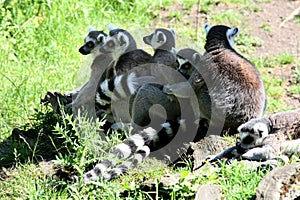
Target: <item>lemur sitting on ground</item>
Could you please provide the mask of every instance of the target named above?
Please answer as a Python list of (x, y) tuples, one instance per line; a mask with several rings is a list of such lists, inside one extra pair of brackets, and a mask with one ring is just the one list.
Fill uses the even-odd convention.
[[(210, 123), (215, 126), (221, 126), (225, 124), (225, 128), (230, 128), (235, 129), (243, 123), (254, 117), (258, 117), (263, 114), (265, 103), (265, 93), (262, 81), (256, 69), (251, 62), (244, 58), (233, 49), (233, 38), (238, 32), (238, 28), (231, 28), (224, 26), (204, 26), (207, 33), (205, 46), (206, 52), (202, 58), (198, 53), (193, 54), (190, 62), (196, 67), (189, 80), (198, 98), (197, 106), (200, 110), (200, 117), (210, 120)], [(192, 128), (194, 122), (191, 116), (191, 119), (179, 120), (173, 120), (167, 128), (158, 124), (156, 127), (149, 127), (135, 132), (126, 140), (122, 143), (116, 146), (109, 155), (108, 159), (104, 160), (98, 164), (91, 170), (83, 175), (85, 183), (93, 179), (102, 178), (109, 180), (129, 170), (129, 168), (135, 166), (148, 156), (153, 147), (153, 143), (157, 143), (159, 139), (158, 135), (164, 133), (170, 136), (164, 137), (171, 139), (177, 138), (175, 134), (177, 130), (182, 129), (177, 135), (181, 135), (180, 139), (175, 142), (182, 143), (183, 137), (188, 137), (189, 130), (184, 130), (180, 123), (190, 123), (184, 127)], [(168, 134), (166, 129), (174, 131)], [(186, 111), (194, 113), (193, 109)], [(183, 89), (187, 89), (185, 83)], [(193, 127), (197, 130), (197, 125)], [(118, 162), (115, 160), (123, 160)], [(225, 121), (225, 123), (220, 122)]]

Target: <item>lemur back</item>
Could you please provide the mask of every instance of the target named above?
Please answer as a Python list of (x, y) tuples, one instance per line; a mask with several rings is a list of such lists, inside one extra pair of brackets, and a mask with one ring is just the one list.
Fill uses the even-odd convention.
[[(266, 96), (263, 83), (258, 71), (252, 63), (233, 49), (234, 37), (238, 32), (238, 28), (231, 28), (219, 25), (211, 27), (206, 24), (205, 29), (207, 33), (205, 48), (206, 52), (200, 59), (205, 66), (200, 66), (200, 64), (191, 76), (191, 81), (198, 96), (199, 106), (201, 117), (210, 120), (210, 123), (215, 126), (222, 126), (223, 117), (225, 117), (224, 126), (225, 129), (231, 128), (230, 130), (235, 132), (239, 125), (248, 121), (253, 118), (259, 117), (263, 115), (265, 108)], [(203, 79), (205, 83), (203, 86)]]

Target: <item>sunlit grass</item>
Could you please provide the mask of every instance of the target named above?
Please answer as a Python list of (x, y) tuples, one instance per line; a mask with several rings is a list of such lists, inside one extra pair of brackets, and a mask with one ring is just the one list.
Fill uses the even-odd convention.
[(4, 120), (1, 121), (0, 128), (1, 133), (0, 140), (6, 137), (15, 125), (19, 124), (23, 124), (28, 121), (29, 116), (33, 113), (33, 109), (39, 107), (39, 99), (49, 90), (69, 91), (74, 89), (78, 69), (82, 67), (82, 63), (85, 57), (78, 53), (78, 49), (82, 43), (84, 38), (87, 34), (87, 26), (91, 25), (98, 29), (104, 29), (107, 24), (112, 23), (123, 28), (130, 29), (135, 29), (146, 26), (155, 15), (154, 11), (161, 8), (159, 6), (167, 6), (171, 1), (152, 1), (148, 2), (132, 1), (111, 1), (107, 2), (86, 0), (87, 1), (81, 2), (70, 0), (62, 2), (58, 1), (32, 1), (26, 0), (21, 3), (17, 1), (6, 1), (1, 4), (0, 27), (0, 41), (3, 45), (0, 48), (2, 54), (0, 58), (1, 66), (0, 98), (2, 101), (0, 108), (0, 113)]

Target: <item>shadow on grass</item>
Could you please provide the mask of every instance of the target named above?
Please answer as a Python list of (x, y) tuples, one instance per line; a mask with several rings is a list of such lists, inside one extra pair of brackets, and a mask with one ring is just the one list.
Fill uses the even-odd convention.
[(40, 111), (36, 110), (36, 112), (31, 120), (32, 122), (19, 127), (12, 130), (12, 134), (6, 139), (0, 143), (0, 167), (11, 167), (18, 163), (22, 163), (31, 162), (36, 163), (36, 162), (53, 160), (59, 154), (64, 154), (70, 151), (67, 147), (66, 139), (56, 132), (55, 131), (55, 126), (59, 125), (65, 128), (71, 134), (70, 137), (74, 137), (72, 131), (72, 127), (65, 125), (64, 120), (61, 116), (53, 111), (49, 111), (47, 108), (46, 111)]

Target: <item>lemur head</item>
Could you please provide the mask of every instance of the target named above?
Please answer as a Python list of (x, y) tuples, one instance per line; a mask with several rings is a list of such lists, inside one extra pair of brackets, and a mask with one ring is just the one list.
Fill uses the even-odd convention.
[(216, 47), (230, 48), (234, 49), (234, 36), (238, 34), (240, 30), (238, 29), (240, 28), (232, 28), (222, 25), (210, 26), (206, 24), (204, 27), (204, 28), (206, 32), (206, 41), (205, 48), (207, 52), (211, 47), (218, 48)]
[(147, 44), (151, 46), (154, 50), (159, 49), (161, 49), (169, 51), (173, 51), (173, 50), (175, 47), (175, 33), (173, 29), (170, 29), (158, 28), (151, 34), (147, 36), (143, 37), (143, 41)]
[(104, 45), (100, 48), (100, 51), (103, 53), (112, 53), (114, 57), (114, 59), (117, 59), (122, 55), (126, 53), (137, 49), (137, 46), (135, 41), (132, 35), (128, 32), (125, 30), (116, 28), (111, 30), (110, 29), (109, 35), (106, 39), (106, 41)]
[[(190, 48), (183, 48), (185, 49), (180, 49), (176, 54), (176, 62), (178, 70), (186, 79), (188, 79), (192, 73), (194, 69), (194, 67), (191, 63), (197, 56), (198, 55), (202, 56), (199, 53), (194, 50)], [(193, 57), (194, 56), (196, 57)]]
[(243, 124), (238, 127), (238, 131), (240, 134), (240, 141), (243, 148), (250, 148), (258, 146), (261, 146), (265, 138), (268, 136), (269, 132), (269, 128), (268, 123), (265, 118), (259, 118), (257, 119), (253, 119)]
[(89, 32), (87, 36), (84, 40), (84, 45), (79, 48), (79, 52), (84, 55), (93, 54), (95, 58), (99, 53), (100, 55), (99, 49), (105, 42), (107, 35), (103, 31), (99, 31), (91, 27), (89, 27)]

